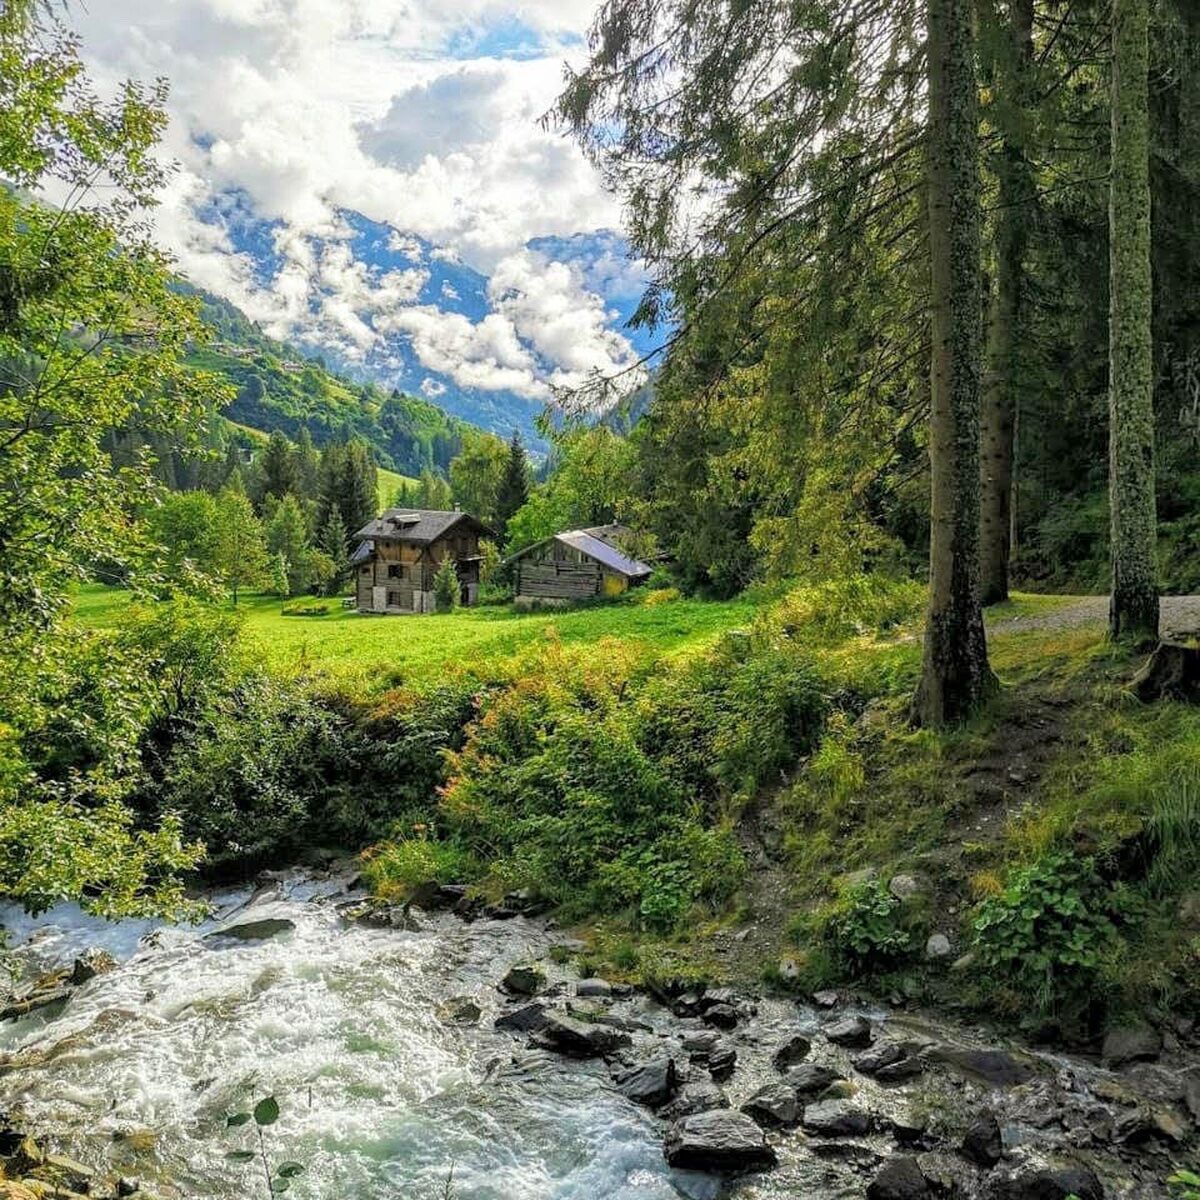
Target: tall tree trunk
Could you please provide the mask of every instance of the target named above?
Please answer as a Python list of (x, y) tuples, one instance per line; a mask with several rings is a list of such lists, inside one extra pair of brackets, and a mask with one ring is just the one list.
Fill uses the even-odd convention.
[[(982, 604), (988, 605), (1007, 600), (1014, 514), (1012, 499), (1016, 420), (1019, 408), (1021, 317), (1025, 257), (1033, 191), (1032, 172), (1020, 139), (1010, 128), (1005, 137), (998, 164), (998, 209), (995, 229), (996, 285), (989, 324), (981, 426), (981, 526), (980, 567)], [(1013, 111), (1022, 112), (1028, 102), (1033, 53), (1034, 0), (1010, 0), (1010, 49), (1005, 58), (1000, 82)]]
[(1112, 636), (1145, 640), (1158, 637), (1159, 603), (1156, 580), (1156, 534), (1152, 349), (1151, 204), (1149, 177), (1148, 58), (1149, 0), (1112, 0), (1112, 152), (1110, 206), (1110, 358), (1109, 419), (1112, 588), (1109, 625)]
[(979, 589), (980, 454), (979, 449), (981, 307), (978, 154), (978, 102), (972, 26), (972, 0), (928, 0), (929, 123), (928, 148), (930, 243), (932, 269), (931, 476), (931, 530), (930, 597), (921, 679), (913, 702), (913, 720), (936, 727), (968, 717), (995, 684), (988, 663)]

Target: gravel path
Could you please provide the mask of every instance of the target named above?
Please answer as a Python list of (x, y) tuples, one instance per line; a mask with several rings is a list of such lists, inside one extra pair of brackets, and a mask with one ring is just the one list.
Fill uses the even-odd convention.
[[(1107, 621), (1109, 600), (1107, 596), (1089, 596), (1077, 600), (1051, 612), (1030, 616), (1007, 617), (988, 622), (989, 631), (996, 633), (1044, 629), (1048, 630), (1065, 629), (1091, 624), (1102, 624)], [(1200, 633), (1200, 595), (1162, 597), (1161, 605), (1161, 632), (1164, 637)]]

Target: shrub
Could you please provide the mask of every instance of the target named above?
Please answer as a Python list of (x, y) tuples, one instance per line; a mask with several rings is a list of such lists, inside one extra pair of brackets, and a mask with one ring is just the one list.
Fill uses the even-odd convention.
[(982, 963), (1002, 978), (1005, 984), (1045, 1013), (1063, 1008), (1068, 1016), (1087, 1003), (1098, 983), (1107, 957), (1116, 951), (1118, 935), (1112, 918), (1119, 906), (1117, 897), (1096, 871), (1094, 860), (1055, 850), (1012, 875), (1001, 894), (985, 899), (978, 907), (974, 921), (976, 943)]
[(452, 559), (447, 555), (440, 564), (433, 580), (433, 590), (436, 609), (441, 613), (453, 611), (458, 605), (460, 596), (460, 583), (456, 567)]
[(286, 616), (317, 617), (328, 615), (332, 610), (332, 605), (327, 602), (305, 601), (307, 602), (294, 602), (283, 607), (280, 614)]
[(848, 888), (825, 913), (823, 919), (823, 940), (832, 954), (841, 961), (852, 974), (860, 975), (895, 965), (910, 955), (920, 944), (920, 930), (912, 912), (881, 881), (872, 879), (857, 883)]
[(882, 633), (913, 622), (920, 616), (926, 602), (926, 588), (913, 580), (898, 581), (878, 573), (833, 579), (794, 590), (767, 613), (762, 623), (796, 640), (828, 643), (866, 634)]
[(385, 899), (403, 899), (415, 887), (428, 881), (461, 882), (473, 879), (480, 873), (479, 864), (469, 853), (454, 843), (431, 841), (420, 835), (421, 830), (401, 830), (397, 839), (388, 841), (365, 857), (364, 875), (372, 891)]

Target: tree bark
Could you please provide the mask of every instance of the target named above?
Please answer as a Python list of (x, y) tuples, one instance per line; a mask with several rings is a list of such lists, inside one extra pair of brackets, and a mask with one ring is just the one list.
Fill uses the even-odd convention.
[[(1025, 261), (1033, 186), (1032, 172), (1020, 139), (1010, 127), (1005, 136), (997, 167), (998, 209), (995, 225), (996, 288), (991, 303), (981, 426), (981, 526), (980, 567), (982, 604), (989, 605), (1008, 599), (1009, 567), (1013, 547), (1014, 509), (1012, 501), (1016, 427), (1021, 375), (1021, 320)], [(1010, 0), (1010, 57), (1006, 59), (1000, 83), (1014, 111), (1022, 111), (1028, 102), (1033, 54), (1034, 0)]]
[(980, 484), (980, 355), (981, 329), (980, 220), (978, 164), (978, 98), (974, 62), (971, 0), (928, 0), (929, 121), (928, 146), (930, 245), (932, 270), (931, 473), (931, 529), (930, 596), (921, 679), (913, 702), (913, 719), (922, 725), (940, 726), (966, 719), (996, 684), (988, 664), (979, 588)]
[(1110, 607), (1110, 632), (1113, 637), (1147, 641), (1157, 637), (1159, 621), (1156, 561), (1151, 275), (1148, 86), (1148, 44), (1149, 0), (1112, 0), (1112, 152), (1110, 202), (1110, 352), (1109, 419), (1112, 591)]

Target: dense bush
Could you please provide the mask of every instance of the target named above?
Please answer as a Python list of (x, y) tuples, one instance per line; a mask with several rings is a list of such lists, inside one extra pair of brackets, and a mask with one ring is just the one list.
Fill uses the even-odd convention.
[(1058, 1011), (1070, 1018), (1099, 998), (1098, 988), (1107, 960), (1119, 950), (1119, 938), (1114, 918), (1120, 915), (1121, 895), (1100, 876), (1092, 859), (1058, 850), (1015, 872), (998, 895), (983, 900), (973, 921), (976, 943), (983, 965), (994, 973), (995, 982), (1022, 1003), (1033, 1003), (1039, 1012)]
[(850, 976), (861, 976), (896, 966), (919, 948), (925, 930), (919, 908), (905, 903), (891, 892), (881, 880), (869, 879), (849, 886), (820, 916), (822, 939), (829, 954)]

